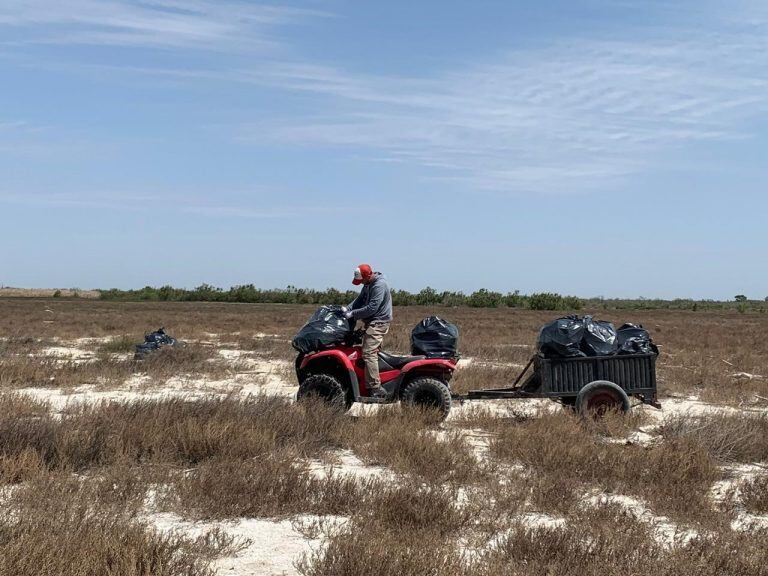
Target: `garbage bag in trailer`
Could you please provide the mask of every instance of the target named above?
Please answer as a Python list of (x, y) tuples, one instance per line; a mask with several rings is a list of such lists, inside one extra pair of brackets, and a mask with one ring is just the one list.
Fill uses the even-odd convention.
[(305, 354), (320, 350), (343, 343), (353, 326), (349, 320), (345, 318), (340, 306), (323, 306), (316, 311), (305, 325), (301, 328), (292, 341), (293, 347), (298, 351)]
[(457, 326), (436, 316), (430, 316), (423, 320), (412, 330), (411, 337), (412, 355), (423, 355), (429, 358), (452, 358), (457, 356), (459, 332)]
[(555, 357), (582, 357), (587, 355), (581, 349), (581, 343), (586, 329), (584, 318), (573, 315), (560, 318), (543, 326), (540, 332), (537, 346), (541, 355), (548, 358)]
[(618, 351), (618, 344), (617, 333), (612, 323), (605, 321), (593, 320), (592, 316), (584, 316), (585, 329), (581, 343), (581, 350), (588, 356), (604, 356), (615, 355)]
[(649, 333), (640, 325), (627, 323), (621, 326), (617, 331), (619, 351), (619, 354), (650, 354), (648, 353), (658, 354), (658, 348), (653, 342)]

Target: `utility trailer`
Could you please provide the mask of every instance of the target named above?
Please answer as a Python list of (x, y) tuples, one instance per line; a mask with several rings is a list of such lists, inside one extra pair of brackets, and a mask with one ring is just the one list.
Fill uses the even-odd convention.
[(594, 413), (601, 415), (610, 410), (628, 411), (631, 407), (630, 398), (634, 398), (645, 404), (660, 408), (656, 395), (656, 364), (657, 354), (629, 354), (608, 356), (561, 358), (545, 358), (539, 355), (533, 356), (511, 387), (474, 390), (465, 395), (453, 397), (460, 400), (548, 398), (574, 408), (581, 414)]

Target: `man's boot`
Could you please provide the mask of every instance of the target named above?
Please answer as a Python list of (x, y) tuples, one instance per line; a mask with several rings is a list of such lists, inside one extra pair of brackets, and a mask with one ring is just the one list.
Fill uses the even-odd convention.
[(368, 389), (370, 397), (375, 398), (387, 398), (388, 394), (386, 390), (380, 385), (376, 385), (378, 386), (373, 386)]

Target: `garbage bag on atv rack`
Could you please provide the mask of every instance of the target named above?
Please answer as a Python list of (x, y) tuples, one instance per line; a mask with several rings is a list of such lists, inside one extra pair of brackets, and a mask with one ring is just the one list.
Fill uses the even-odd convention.
[(458, 356), (457, 351), (459, 334), (458, 327), (436, 316), (430, 316), (421, 321), (411, 332), (411, 355), (423, 355), (429, 358), (452, 358)]
[(301, 328), (292, 341), (293, 348), (304, 354), (317, 351), (343, 343), (352, 330), (354, 322), (345, 318), (340, 306), (323, 306), (316, 311), (305, 325)]
[(618, 338), (619, 354), (650, 354), (648, 353), (658, 354), (658, 348), (653, 342), (649, 333), (640, 325), (627, 323), (621, 326), (617, 332)]
[(590, 316), (579, 317), (574, 315), (560, 318), (544, 326), (540, 332), (538, 342), (538, 349), (541, 355), (547, 358), (568, 357), (603, 356), (616, 354), (618, 350), (617, 333), (611, 322), (596, 321)]
[(175, 346), (179, 343), (176, 339), (168, 335), (162, 327), (155, 331), (147, 334), (146, 333), (144, 343), (136, 345), (134, 359), (139, 360), (143, 358), (150, 353), (155, 351), (164, 346)]

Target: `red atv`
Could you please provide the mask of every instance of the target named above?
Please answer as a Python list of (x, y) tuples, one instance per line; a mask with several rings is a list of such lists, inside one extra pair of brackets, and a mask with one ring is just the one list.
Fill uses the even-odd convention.
[(414, 405), (435, 408), (442, 414), (443, 418), (447, 417), (451, 406), (450, 380), (457, 365), (458, 358), (428, 358), (424, 356), (400, 356), (378, 351), (379, 368), (382, 385), (388, 394), (385, 398), (369, 396), (365, 380), (362, 347), (363, 330), (353, 331), (342, 345), (307, 354), (299, 354), (295, 363), (299, 386), (297, 401), (309, 396), (318, 396), (347, 411), (354, 402), (374, 404), (394, 403), (400, 401)]

